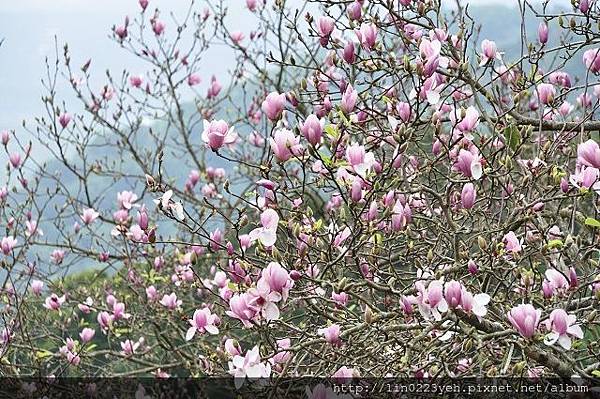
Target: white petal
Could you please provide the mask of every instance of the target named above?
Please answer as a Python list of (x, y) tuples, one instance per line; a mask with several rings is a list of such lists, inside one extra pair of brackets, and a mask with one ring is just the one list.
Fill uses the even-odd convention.
[(276, 230), (268, 229), (262, 229), (259, 236), (259, 240), (261, 241), (264, 246), (269, 247), (273, 246), (276, 242), (277, 237), (276, 232)]
[(204, 327), (207, 332), (213, 335), (215, 335), (219, 333), (219, 332), (218, 328), (213, 325), (208, 325)]
[(263, 309), (264, 314), (265, 318), (267, 321), (276, 320), (279, 318), (280, 314), (279, 310), (276, 304), (270, 302), (266, 304), (266, 305)]
[(190, 341), (194, 336), (196, 332), (196, 327), (190, 327), (187, 331), (185, 339), (187, 340), (185, 341)]
[(544, 337), (544, 343), (549, 346), (552, 346), (558, 340), (559, 336), (559, 334), (555, 332), (551, 332)]
[(576, 337), (577, 338), (582, 339), (584, 335), (582, 330), (580, 326), (578, 325), (573, 325), (569, 327), (568, 326), (567, 333), (569, 334)]
[(471, 165), (471, 173), (472, 177), (476, 180), (480, 179), (482, 176), (482, 167), (480, 163), (481, 162), (473, 162)]
[(558, 340), (559, 345), (563, 347), (566, 351), (567, 350), (571, 349), (571, 338), (566, 334), (564, 334), (560, 336)]
[(437, 92), (433, 90), (431, 90), (426, 92), (426, 96), (428, 101), (430, 105), (436, 105), (440, 100), (440, 94)]

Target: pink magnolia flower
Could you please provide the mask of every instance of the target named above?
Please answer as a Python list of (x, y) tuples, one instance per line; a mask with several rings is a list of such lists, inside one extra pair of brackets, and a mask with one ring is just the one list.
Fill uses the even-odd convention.
[(126, 356), (130, 356), (134, 355), (144, 341), (145, 340), (141, 337), (138, 341), (133, 341), (129, 339), (126, 340), (120, 343), (120, 345), (122, 349), (121, 353)]
[(200, 76), (196, 74), (190, 74), (187, 79), (187, 82), (189, 86), (195, 86), (201, 83), (202, 80)]
[(33, 280), (31, 284), (31, 288), (32, 292), (36, 295), (40, 295), (43, 288), (44, 283), (42, 281), (38, 280)]
[(81, 216), (81, 218), (84, 223), (84, 224), (88, 225), (92, 223), (99, 217), (99, 213), (92, 208), (89, 208), (84, 210)]
[(543, 323), (550, 332), (544, 338), (544, 343), (549, 346), (551, 346), (558, 342), (560, 346), (567, 350), (571, 349), (571, 345), (572, 341), (571, 336), (582, 339), (584, 335), (580, 326), (576, 324), (576, 316), (567, 314), (563, 309), (554, 309), (551, 313), (548, 319)]
[(43, 305), (46, 309), (53, 310), (58, 310), (65, 301), (66, 299), (65, 294), (60, 297), (57, 295), (53, 293), (53, 294), (46, 298), (44, 303)]
[(353, 111), (355, 107), (358, 100), (358, 92), (354, 89), (352, 85), (349, 84), (346, 89), (342, 96), (341, 103), (341, 107), (345, 114), (349, 114)]
[(471, 183), (466, 183), (463, 187), (461, 194), (461, 201), (463, 208), (467, 209), (471, 209), (474, 205), (476, 198), (476, 191), (473, 184)]
[(207, 92), (207, 99), (211, 99), (217, 96), (220, 92), (222, 88), (221, 84), (220, 84), (215, 76), (212, 76), (210, 85)]
[(252, 242), (259, 240), (265, 247), (269, 247), (273, 246), (276, 242), (277, 238), (277, 229), (279, 221), (279, 215), (274, 209), (269, 208), (262, 212), (260, 217), (262, 226), (253, 230), (249, 233), (249, 237)]
[(138, 196), (132, 192), (128, 191), (123, 191), (117, 194), (117, 201), (119, 205), (120, 208), (128, 210), (132, 208), (137, 200)]
[(408, 224), (412, 221), (412, 210), (408, 204), (403, 204), (401, 200), (398, 199), (395, 204), (392, 211), (391, 222), (391, 227), (393, 231), (400, 231), (405, 229)]
[(578, 171), (574, 174), (570, 175), (569, 180), (575, 187), (582, 189), (589, 190), (593, 190), (600, 193), (600, 170), (596, 168), (592, 167), (585, 167), (585, 166), (578, 169)]
[(367, 51), (369, 51), (373, 49), (375, 45), (377, 37), (377, 28), (375, 24), (371, 23), (362, 23), (359, 30), (355, 30), (358, 40), (363, 48)]
[(255, 11), (257, 6), (257, 1), (259, 0), (246, 0), (246, 4), (249, 10), (251, 11)]
[(499, 60), (499, 54), (497, 50), (497, 46), (495, 42), (490, 40), (484, 39), (481, 44), (481, 50), (482, 50), (480, 67), (486, 65), (489, 61), (498, 58)]
[(517, 253), (521, 252), (522, 248), (522, 243), (523, 239), (519, 240), (513, 231), (510, 231), (504, 236), (503, 241), (504, 242), (506, 251), (509, 252), (513, 253)]
[(441, 313), (444, 313), (448, 311), (448, 304), (444, 298), (442, 281), (437, 280), (432, 280), (426, 290), (420, 280), (415, 284), (418, 292), (417, 297), (417, 304), (420, 312), (423, 317), (428, 320), (434, 319), (438, 321), (442, 319)]
[(299, 138), (295, 136), (291, 130), (285, 129), (280, 129), (274, 132), (274, 137), (269, 139), (271, 148), (277, 159), (282, 162), (289, 160), (293, 156), (297, 156), (301, 154), (303, 149)]
[(91, 328), (89, 328), (85, 327), (79, 334), (79, 335), (81, 339), (84, 344), (90, 342), (93, 338), (95, 334), (95, 330)]
[(484, 317), (487, 313), (487, 309), (486, 307), (490, 300), (491, 299), (489, 295), (484, 293), (480, 293), (473, 296), (463, 285), (461, 295), (461, 302), (460, 306), (465, 312), (474, 314), (480, 318)]
[(233, 31), (235, 32), (231, 32), (230, 37), (233, 43), (237, 45), (241, 45), (239, 44), (244, 40), (245, 36), (242, 31)]
[(342, 54), (342, 57), (346, 63), (351, 64), (355, 63), (355, 47), (353, 42), (352, 41), (348, 41), (344, 47)]
[(538, 39), (541, 44), (546, 44), (548, 40), (549, 35), (549, 31), (547, 23), (543, 21), (539, 23), (538, 30)]
[(62, 263), (64, 259), (65, 253), (65, 251), (57, 249), (53, 251), (50, 256), (53, 263), (57, 264), (57, 265)]
[(248, 305), (255, 307), (263, 318), (267, 321), (277, 320), (280, 316), (280, 312), (277, 303), (282, 300), (282, 295), (278, 292), (272, 291), (266, 279), (262, 277), (258, 280), (255, 288), (251, 288), (247, 293), (250, 297)]
[(556, 71), (551, 73), (548, 77), (549, 82), (552, 84), (560, 86), (566, 88), (570, 88), (571, 86), (571, 79), (569, 74), (565, 72), (561, 71)]
[(583, 143), (578, 145), (577, 152), (577, 164), (592, 167), (600, 169), (600, 149), (598, 143), (591, 139)]
[(323, 131), (323, 126), (324, 122), (315, 115), (311, 113), (306, 119), (304, 123), (300, 126), (300, 130), (303, 136), (315, 147), (321, 140)]
[(373, 152), (366, 152), (365, 147), (356, 143), (354, 143), (346, 148), (346, 159), (350, 164), (355, 172), (360, 176), (364, 178), (374, 165), (375, 163), (375, 158)]
[(226, 314), (233, 318), (240, 320), (244, 325), (244, 326), (248, 328), (252, 326), (251, 320), (255, 318), (259, 310), (251, 301), (255, 298), (247, 293), (241, 294), (235, 294), (230, 298), (229, 302), (230, 310), (226, 310)]
[(160, 299), (160, 304), (170, 310), (173, 310), (177, 308), (182, 304), (182, 300), (178, 300), (176, 293), (172, 293), (168, 295), (165, 294), (161, 300)]
[(445, 292), (444, 296), (447, 303), (450, 308), (457, 308), (461, 304), (462, 298), (463, 287), (461, 283), (457, 281), (453, 280), (446, 283), (445, 288)]
[(473, 152), (461, 149), (455, 162), (453, 166), (453, 169), (460, 172), (467, 177), (477, 180), (481, 178), (483, 174), (483, 171), (481, 163), (481, 158), (477, 150), (473, 150)]
[(539, 101), (543, 104), (547, 105), (551, 104), (554, 100), (556, 93), (556, 89), (552, 84), (546, 83), (541, 83), (536, 87), (536, 91)]
[(319, 19), (318, 23), (318, 27), (319, 35), (321, 39), (321, 43), (324, 47), (327, 43), (329, 38), (335, 27), (335, 21), (330, 17), (324, 16)]
[(419, 46), (419, 49), (421, 57), (425, 63), (423, 67), (423, 72), (424, 76), (428, 77), (432, 75), (439, 67), (443, 68), (447, 68), (449, 63), (448, 58), (441, 56), (441, 42), (438, 40), (430, 40), (423, 38)]
[(557, 269), (550, 268), (545, 271), (545, 276), (547, 280), (547, 285), (546, 290), (549, 290), (550, 293), (554, 293), (554, 291), (562, 291), (568, 288), (569, 284), (566, 277), (561, 273)]
[(12, 236), (7, 236), (2, 238), (0, 245), (2, 251), (4, 255), (9, 255), (15, 247), (16, 246), (18, 241)]
[(9, 161), (12, 166), (14, 169), (18, 169), (21, 165), (21, 156), (18, 152), (14, 152), (9, 154)]
[(193, 315), (192, 319), (189, 320), (191, 327), (187, 330), (186, 337), (185, 336), (186, 341), (190, 341), (194, 336), (197, 331), (201, 333), (207, 332), (210, 334), (215, 335), (219, 333), (218, 329), (215, 325), (218, 321), (218, 317), (211, 313), (210, 309), (206, 308), (196, 310)]
[(42, 230), (38, 228), (38, 222), (35, 220), (28, 220), (30, 221), (26, 221), (26, 235), (30, 237), (36, 235), (36, 234), (42, 236), (43, 236), (43, 232)]
[(155, 35), (159, 36), (164, 32), (166, 25), (163, 21), (153, 18), (151, 22), (153, 33), (154, 31)]
[(286, 98), (285, 94), (280, 94), (276, 92), (271, 92), (266, 98), (263, 102), (261, 108), (269, 120), (273, 121), (277, 121), (281, 116), (285, 106), (286, 102)]
[(271, 292), (276, 292), (281, 294), (283, 301), (287, 301), (288, 294), (294, 283), (286, 269), (282, 267), (279, 263), (275, 262), (271, 262), (266, 268), (262, 270), (261, 274), (262, 278), (266, 281), (270, 288)]
[(261, 362), (259, 347), (255, 346), (252, 350), (248, 351), (245, 356), (236, 355), (228, 364), (229, 368), (229, 372), (234, 378), (236, 388), (238, 389), (243, 385), (245, 378), (268, 378), (271, 374), (271, 365), (267, 362)]
[(109, 330), (114, 320), (114, 316), (107, 312), (107, 311), (103, 311), (99, 313), (98, 312), (97, 321), (101, 328), (104, 333)]
[(471, 106), (466, 109), (464, 117), (461, 118), (461, 109), (455, 109), (450, 115), (453, 122), (456, 123), (456, 129), (462, 133), (471, 132), (476, 129), (479, 123), (479, 113), (475, 107)]
[(217, 150), (224, 145), (232, 144), (237, 140), (237, 136), (232, 125), (231, 129), (226, 122), (222, 120), (208, 122), (207, 120), (204, 120), (204, 130), (202, 134), (202, 139), (206, 145), (213, 150)]
[(328, 327), (319, 329), (318, 334), (324, 336), (326, 341), (333, 346), (341, 346), (342, 343), (340, 337), (340, 326), (336, 324), (333, 324)]
[(343, 307), (347, 305), (349, 298), (348, 294), (344, 292), (337, 293), (332, 291), (331, 298), (336, 304), (336, 306)]
[(129, 81), (131, 86), (137, 88), (139, 88), (143, 83), (143, 77), (139, 75), (133, 75), (135, 76), (130, 76)]
[(587, 69), (589, 69), (591, 73), (596, 73), (600, 72), (600, 47), (595, 49), (591, 49), (584, 52), (583, 57), (583, 61)]
[(59, 124), (60, 124), (62, 128), (66, 128), (70, 122), (72, 118), (68, 113), (61, 113), (59, 117)]
[(539, 324), (541, 315), (541, 310), (537, 310), (530, 304), (522, 304), (512, 308), (507, 315), (510, 322), (517, 331), (525, 338), (532, 338)]
[(399, 102), (396, 107), (396, 110), (401, 120), (406, 123), (406, 122), (410, 121), (412, 113), (410, 104), (406, 102)]

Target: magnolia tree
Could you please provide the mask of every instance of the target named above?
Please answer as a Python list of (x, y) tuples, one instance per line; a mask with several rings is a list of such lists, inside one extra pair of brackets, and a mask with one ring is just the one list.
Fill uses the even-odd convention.
[[(246, 378), (396, 376), (424, 378), (447, 376), (598, 376), (600, 365), (598, 304), (600, 300), (599, 239), (600, 152), (599, 143), (600, 7), (592, 0), (574, 0), (571, 8), (559, 12), (544, 3), (518, 1), (522, 23), (518, 49), (500, 49), (491, 37), (481, 37), (468, 8), (435, 0), (293, 1), (287, 0), (195, 1), (183, 17), (154, 9), (151, 0), (139, 0), (139, 13), (115, 24), (110, 33), (116, 45), (148, 66), (144, 73), (94, 71), (94, 60), (76, 63), (66, 45), (48, 65), (43, 102), (47, 113), (1, 136), (8, 167), (2, 186), (2, 299), (1, 368), (3, 376), (235, 376), (240, 384)], [(228, 48), (234, 58), (227, 80), (210, 76), (219, 71), (218, 60), (206, 62), (213, 47)], [(254, 30), (240, 33), (228, 22), (228, 7), (243, 7), (244, 18), (253, 21)]]

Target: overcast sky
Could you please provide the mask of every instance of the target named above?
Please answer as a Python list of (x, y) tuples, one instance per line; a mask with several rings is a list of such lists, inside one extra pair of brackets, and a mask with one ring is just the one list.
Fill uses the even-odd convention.
[[(54, 37), (58, 38), (59, 45), (68, 42), (75, 62), (82, 63), (91, 56), (96, 73), (108, 68), (118, 72), (125, 68), (133, 71), (142, 67), (107, 38), (110, 32), (110, 27), (121, 22), (124, 15), (134, 15), (139, 11), (138, 0), (0, 0), (0, 38), (5, 38), (0, 51), (0, 129), (20, 129), (20, 122), (41, 112), (40, 97), (42, 93), (40, 80), (44, 73), (44, 58), (54, 54)], [(231, 17), (239, 30), (250, 29), (244, 0), (229, 0), (232, 6), (239, 1), (240, 7), (230, 7)], [(189, 0), (150, 0), (150, 8), (158, 7), (163, 10), (170, 10), (180, 15), (186, 11), (189, 4)], [(221, 66), (225, 63), (227, 55), (223, 52), (219, 65), (212, 62), (206, 63), (206, 76), (223, 73), (227, 70)], [(470, 0), (471, 5), (497, 4), (512, 6), (516, 5), (518, 0)], [(558, 3), (564, 0), (552, 0)]]

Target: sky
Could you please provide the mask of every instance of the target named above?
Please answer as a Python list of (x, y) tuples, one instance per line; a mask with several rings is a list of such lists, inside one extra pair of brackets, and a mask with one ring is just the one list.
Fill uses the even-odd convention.
[[(22, 119), (29, 119), (42, 112), (41, 98), (42, 92), (41, 79), (45, 72), (44, 59), (54, 55), (54, 40), (56, 36), (61, 49), (64, 42), (69, 43), (73, 59), (81, 65), (90, 56), (93, 60), (93, 65), (98, 74), (107, 68), (119, 72), (125, 68), (134, 71), (143, 66), (108, 39), (112, 25), (121, 23), (124, 15), (134, 15), (140, 10), (136, 0), (3, 0), (0, 3), (0, 38), (5, 39), (0, 49), (0, 119), (0, 130), (13, 129), (19, 131)], [(229, 0), (233, 6), (239, 1), (240, 7), (230, 7), (231, 21), (241, 30), (250, 29), (244, 0)], [(182, 15), (187, 9), (190, 0), (150, 0), (150, 10), (154, 7), (171, 10), (177, 15)], [(501, 4), (507, 6), (515, 6), (518, 0), (468, 0), (471, 5)], [(206, 75), (224, 75), (226, 68), (217, 68), (214, 59), (206, 62)], [(219, 65), (227, 64), (228, 54), (222, 52), (215, 55), (219, 60)], [(569, 0), (550, 0), (554, 3), (562, 3)], [(201, 4), (203, 0), (196, 0)], [(455, 0), (442, 0), (450, 2)]]

